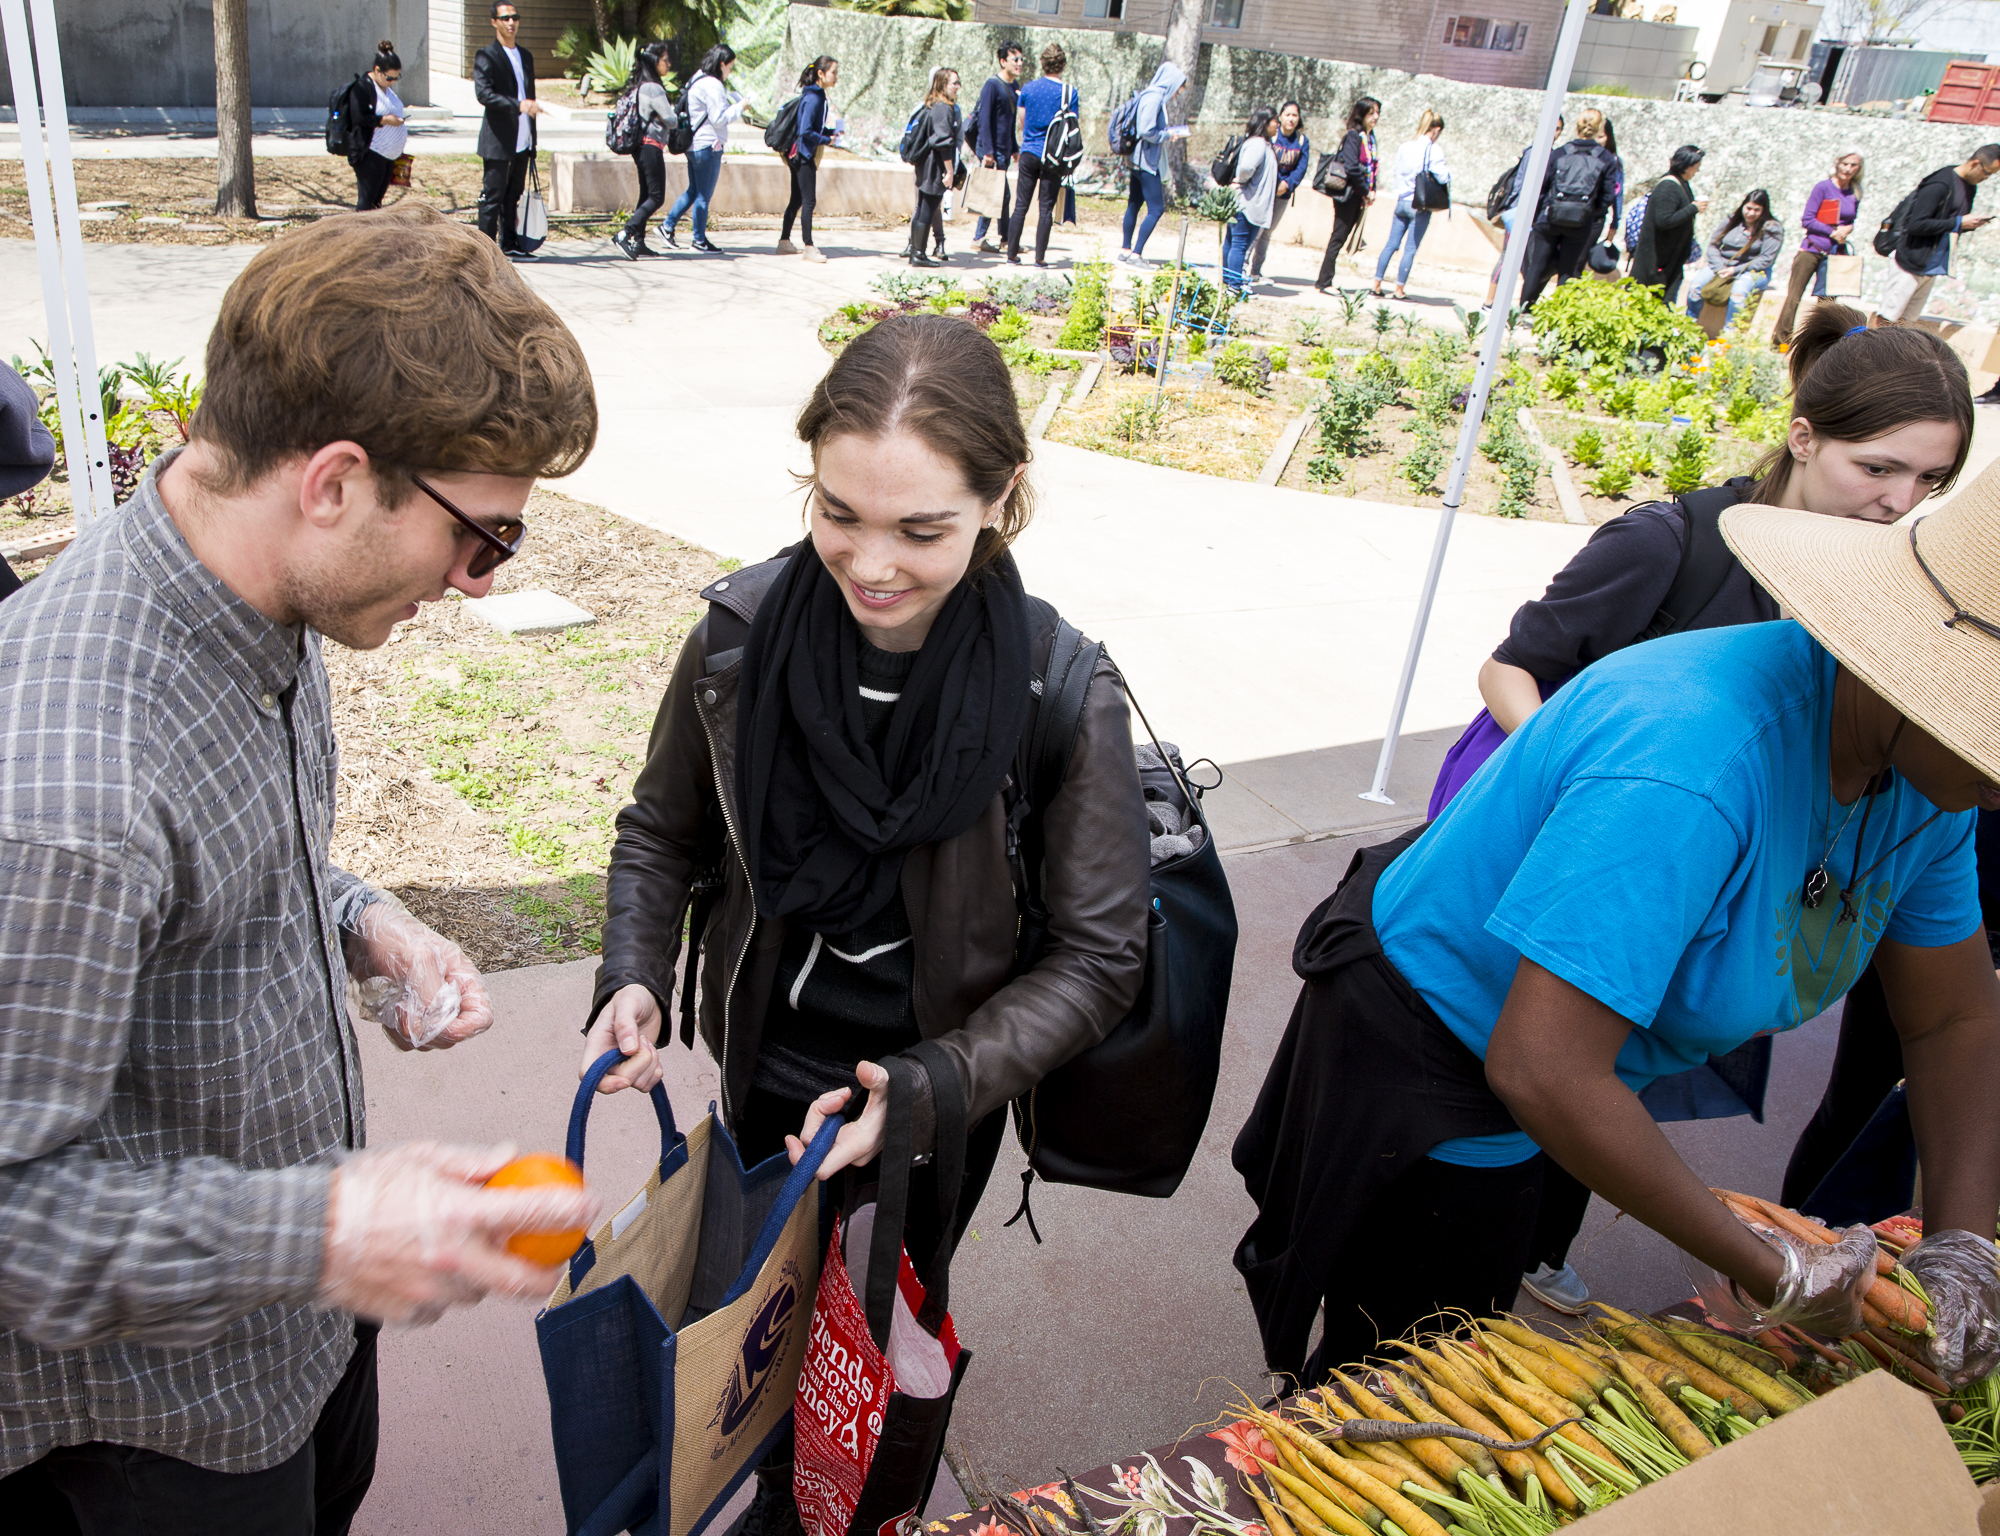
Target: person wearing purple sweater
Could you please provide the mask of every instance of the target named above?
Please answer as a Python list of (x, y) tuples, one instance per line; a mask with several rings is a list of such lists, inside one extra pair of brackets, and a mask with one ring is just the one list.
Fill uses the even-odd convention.
[(1815, 297), (1826, 296), (1826, 257), (1831, 254), (1848, 254), (1847, 242), (1856, 224), (1863, 156), (1852, 149), (1838, 157), (1831, 177), (1817, 181), (1806, 198), (1801, 225), (1806, 234), (1793, 259), (1786, 300), (1774, 326), (1772, 346), (1781, 353), (1788, 351), (1799, 301), (1808, 281), (1812, 281)]

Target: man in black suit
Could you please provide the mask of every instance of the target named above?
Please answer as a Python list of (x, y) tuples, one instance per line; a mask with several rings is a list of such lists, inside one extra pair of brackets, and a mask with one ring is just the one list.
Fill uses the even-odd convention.
[(485, 111), (477, 146), (484, 168), (478, 211), (479, 231), (497, 240), (502, 250), (517, 260), (533, 259), (533, 253), (516, 249), (516, 212), (535, 150), (535, 119), (542, 110), (536, 98), (533, 54), (515, 45), (520, 17), (511, 0), (495, 0), (489, 11), (497, 39), (480, 50), (475, 59), (473, 75), (475, 97)]

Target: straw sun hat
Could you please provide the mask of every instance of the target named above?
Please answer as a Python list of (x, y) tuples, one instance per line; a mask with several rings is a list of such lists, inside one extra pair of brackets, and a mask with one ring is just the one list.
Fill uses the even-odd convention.
[(2000, 784), (2000, 463), (1994, 464), (1934, 514), (1887, 525), (1762, 505), (1740, 504), (1725, 511), (1720, 522), (1725, 540), (1756, 581), (1863, 683), (1992, 782)]

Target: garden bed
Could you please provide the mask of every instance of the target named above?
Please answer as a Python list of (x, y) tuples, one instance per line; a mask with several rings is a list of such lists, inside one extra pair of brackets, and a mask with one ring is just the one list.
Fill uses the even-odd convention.
[[(963, 315), (1000, 341), (1015, 375), (1021, 408), (1031, 413), (1048, 388), (1037, 376), (1076, 364), (1075, 354), (1101, 348), (1110, 366), (1089, 396), (1059, 412), (1046, 431), (1051, 441), (1245, 482), (1258, 479), (1287, 424), (1309, 410), (1311, 418), (1278, 483), (1405, 506), (1431, 502), (1441, 493), (1458, 438), (1482, 340), (1480, 317), (1460, 310), (1457, 328), (1437, 330), (1345, 291), (1340, 312), (1299, 315), (1271, 303), (1233, 303), (1196, 270), (1157, 269), (1149, 277), (1113, 282), (1108, 266), (1086, 262), (1071, 276), (989, 279), (982, 285), (943, 274), (886, 274), (875, 281), (880, 300), (848, 304), (821, 324), (820, 339), (834, 351), (888, 314), (923, 310)], [(1624, 280), (1562, 284), (1536, 310), (1531, 341), (1512, 328), (1465, 491), (1463, 510), (1544, 519), (1564, 517), (1542, 444), (1558, 453), (1588, 520), (1604, 521), (1635, 505), (1745, 472), (1782, 438), (1790, 416), (1783, 360), (1745, 340), (1748, 315), (1735, 334), (1710, 343), (1692, 322)], [(1165, 313), (1177, 315), (1164, 392), (1154, 376)]]

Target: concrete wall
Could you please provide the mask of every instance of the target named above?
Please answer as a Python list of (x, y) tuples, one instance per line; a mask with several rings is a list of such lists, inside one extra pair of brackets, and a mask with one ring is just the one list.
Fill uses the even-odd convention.
[[(908, 217), (914, 202), (914, 178), (909, 166), (830, 157), (821, 164), (816, 185), (815, 215)], [(552, 212), (630, 211), (639, 196), (633, 160), (607, 153), (556, 152), (552, 158)], [(726, 154), (711, 202), (712, 212), (724, 215), (781, 215), (789, 200), (791, 183), (788, 167), (776, 155), (767, 153)], [(688, 184), (685, 159), (672, 155), (665, 160), (668, 208)]]
[[(490, 20), (490, 0), (428, 0), (434, 35), (438, 37), (437, 68), (454, 68), (457, 78), (469, 80), (475, 53), (496, 39)], [(568, 27), (577, 23), (589, 29), (593, 20), (590, 0), (521, 0), (517, 7), (521, 20), (517, 41), (535, 57), (537, 78), (556, 78), (568, 68), (555, 54), (554, 45)]]
[[(1335, 56), (1364, 64), (1391, 65), (1473, 82), (1526, 86), (1547, 78), (1563, 4), (1558, 0), (1404, 0), (1241, 0), (1239, 27), (1204, 26), (1205, 44), (1251, 48), (1312, 58)], [(1085, 9), (1110, 9), (1105, 0), (1056, 0), (1053, 12), (1040, 0), (1024, 11), (1021, 0), (975, 0), (975, 22), (1001, 28), (1028, 25), (1163, 38), (1168, 17), (1165, 0), (1127, 0), (1119, 19), (1085, 16)], [(1459, 13), (1504, 22), (1526, 22), (1528, 41), (1518, 52), (1454, 46), (1445, 42), (1446, 21)], [(1215, 0), (1203, 0), (1207, 16), (1215, 16)]]
[(1622, 84), (1640, 96), (1670, 100), (1696, 53), (1697, 28), (1591, 14), (1586, 17), (1570, 82), (1572, 90)]
[[(81, 107), (153, 106), (213, 109), (215, 87), (212, 6), (202, 0), (60, 0), (55, 9), (67, 100)], [(377, 40), (393, 39), (404, 65), (401, 94), (410, 105), (429, 104), (428, 0), (254, 0), (249, 9), (252, 104), (258, 107), (323, 107), (332, 89), (370, 65)], [(0, 102), (13, 103), (10, 77), (0, 69)]]
[[(1767, 188), (1788, 232), (1779, 272), (1788, 271), (1805, 194), (1848, 148), (1866, 157), (1861, 222), (1870, 230), (1919, 179), (1940, 166), (1961, 161), (1990, 134), (1982, 128), (1805, 111), (1580, 95), (1571, 97), (1568, 113), (1596, 104), (1612, 117), (1629, 184), (1635, 191), (1663, 174), (1675, 146), (1697, 142), (1708, 152), (1695, 189), (1713, 200), (1700, 225), (1705, 240), (1730, 204), (1755, 187)], [(1540, 92), (1488, 87), (1390, 69), (1234, 48), (1207, 47), (1202, 68), (1203, 102), (1191, 142), (1191, 164), (1202, 166), (1257, 104), (1299, 100), (1317, 152), (1332, 146), (1349, 102), (1365, 93), (1383, 102), (1381, 141), (1385, 154), (1413, 132), (1420, 111), (1431, 106), (1448, 119), (1445, 140), (1458, 201), (1480, 206), (1497, 176), (1514, 164), (1538, 117)], [(1102, 148), (1105, 110), (1149, 77), (1163, 50), (1160, 38), (1070, 29), (1036, 29), (887, 18), (794, 5), (780, 69), (784, 81), (821, 52), (843, 61), (834, 105), (858, 132), (901, 126), (934, 64), (959, 68), (969, 94), (988, 76), (996, 42), (1007, 35), (1030, 43), (1032, 54), (1049, 35), (1062, 40), (1085, 105), (1087, 140), (1094, 151)], [(1940, 281), (1929, 311), (1954, 318), (2000, 320), (2000, 226), (1960, 239), (1951, 278)], [(2000, 192), (1991, 184), (1976, 198), (1979, 212), (2000, 209)], [(1871, 290), (1884, 265), (1870, 254)]]

